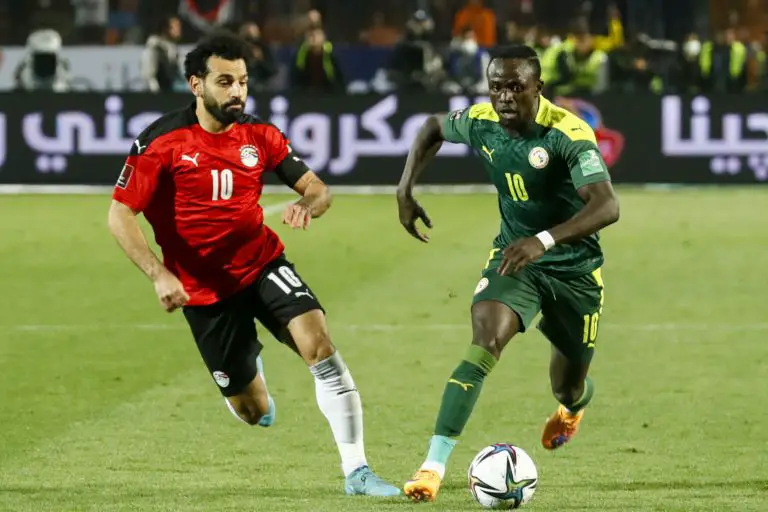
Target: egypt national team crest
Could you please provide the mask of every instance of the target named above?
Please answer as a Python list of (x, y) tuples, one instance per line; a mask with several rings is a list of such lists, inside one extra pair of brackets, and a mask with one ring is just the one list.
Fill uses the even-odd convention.
[(229, 386), (230, 380), (229, 376), (225, 372), (219, 371), (214, 371), (213, 374), (214, 379), (221, 388), (225, 388)]
[(547, 166), (549, 160), (549, 156), (547, 152), (544, 148), (540, 147), (535, 147), (529, 152), (528, 159), (531, 166), (536, 169), (542, 169)]
[(240, 148), (240, 155), (241, 161), (245, 166), (250, 167), (254, 167), (258, 164), (259, 158), (257, 148), (251, 145), (247, 145)]

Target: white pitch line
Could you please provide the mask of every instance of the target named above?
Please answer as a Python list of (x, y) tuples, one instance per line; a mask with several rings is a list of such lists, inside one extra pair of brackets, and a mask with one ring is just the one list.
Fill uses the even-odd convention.
[[(14, 331), (29, 332), (91, 331), (104, 329), (113, 330), (175, 331), (189, 329), (185, 324), (118, 324), (110, 323), (102, 324), (23, 324), (0, 326), (0, 329), (9, 329)], [(768, 323), (715, 324), (677, 323), (651, 324), (615, 324), (605, 323), (601, 327), (614, 330), (639, 331), (689, 331), (696, 332), (711, 331), (720, 332), (763, 331), (768, 330)], [(339, 330), (351, 332), (376, 332), (465, 330), (470, 328), (469, 322), (462, 324), (351, 324), (336, 326), (332, 326), (332, 330)]]

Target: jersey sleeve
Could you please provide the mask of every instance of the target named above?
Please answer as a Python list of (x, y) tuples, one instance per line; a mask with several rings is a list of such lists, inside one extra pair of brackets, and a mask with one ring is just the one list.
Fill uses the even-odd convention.
[(113, 191), (113, 199), (124, 204), (137, 212), (141, 212), (147, 207), (155, 192), (161, 174), (166, 167), (162, 153), (154, 146), (147, 148), (141, 147), (138, 139), (125, 162)]
[(264, 146), (267, 153), (265, 156), (265, 169), (269, 171), (275, 170), (286, 158), (291, 151), (288, 139), (277, 127), (269, 125), (265, 133)]
[(470, 108), (458, 110), (449, 113), (446, 117), (442, 125), (442, 133), (446, 141), (454, 143), (462, 143), (467, 145), (471, 145), (471, 133), (473, 120), (470, 116)]
[(574, 139), (563, 135), (560, 149), (561, 155), (567, 166), (574, 186), (577, 189), (587, 185), (603, 181), (610, 181), (610, 176), (606, 165), (601, 155), (593, 133), (589, 127), (583, 126), (582, 130), (590, 130), (584, 136)]

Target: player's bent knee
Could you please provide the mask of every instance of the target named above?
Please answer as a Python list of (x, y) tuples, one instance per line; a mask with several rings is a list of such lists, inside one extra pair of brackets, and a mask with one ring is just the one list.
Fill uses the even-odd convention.
[(322, 334), (319, 333), (313, 337), (307, 345), (306, 349), (302, 351), (302, 356), (304, 360), (308, 365), (312, 366), (332, 356), (335, 350), (331, 342), (330, 337), (327, 332)]
[(491, 354), (498, 360), (504, 348), (517, 331), (507, 327), (492, 315), (480, 312), (473, 315), (473, 338), (472, 343), (483, 348)]

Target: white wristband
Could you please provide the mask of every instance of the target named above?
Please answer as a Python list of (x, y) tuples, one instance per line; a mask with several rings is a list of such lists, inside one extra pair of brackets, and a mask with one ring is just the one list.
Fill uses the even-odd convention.
[(541, 242), (545, 249), (545, 251), (550, 249), (555, 246), (555, 241), (549, 232), (545, 230), (546, 231), (542, 231), (535, 235)]

